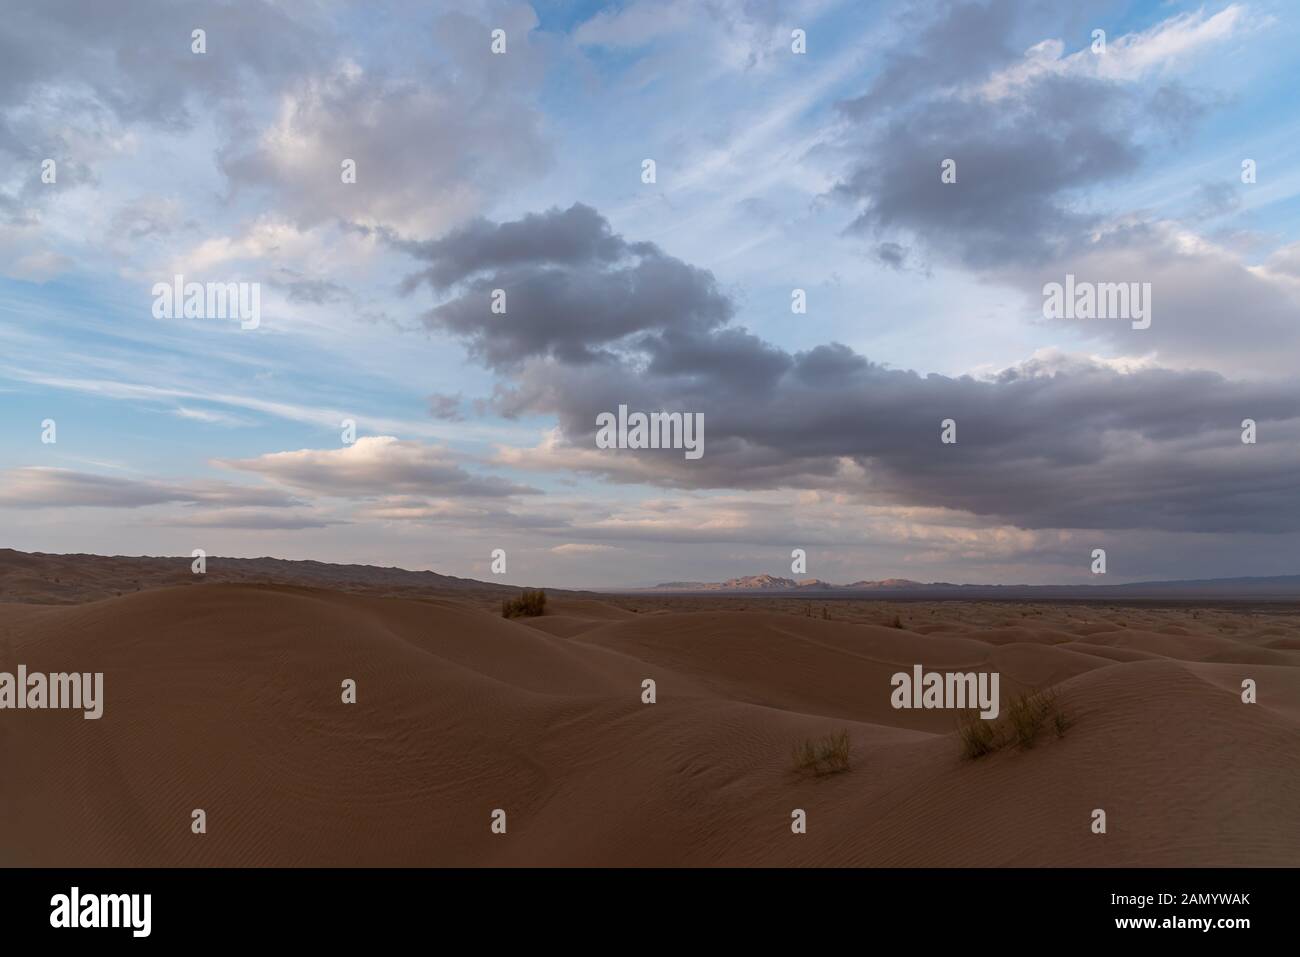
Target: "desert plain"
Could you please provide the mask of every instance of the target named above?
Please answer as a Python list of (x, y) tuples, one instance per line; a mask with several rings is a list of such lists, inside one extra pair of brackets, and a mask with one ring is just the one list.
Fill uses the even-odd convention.
[[(383, 589), (368, 581), (329, 585), (187, 579), (187, 569), (155, 580), (130, 563), (68, 555), (44, 561), (8, 552), (0, 564), (0, 671), (103, 672), (103, 716), (89, 721), (76, 711), (0, 710), (0, 866), (1293, 866), (1300, 862), (1300, 608), (1288, 603), (1144, 604), (802, 600), (762, 597), (551, 594), (541, 617), (502, 618), (499, 589)], [(940, 671), (997, 671), (1004, 703), (1028, 692), (1050, 693), (1061, 719), (971, 757), (954, 711), (893, 708), (890, 676), (917, 666)], [(800, 767), (799, 748), (845, 736), (847, 770)], [(195, 834), (192, 814), (201, 808), (207, 828)], [(806, 832), (791, 830), (794, 812), (803, 811)], [(1094, 829), (1095, 810), (1105, 810), (1106, 833)], [(346, 681), (354, 682), (356, 703), (344, 703)]]

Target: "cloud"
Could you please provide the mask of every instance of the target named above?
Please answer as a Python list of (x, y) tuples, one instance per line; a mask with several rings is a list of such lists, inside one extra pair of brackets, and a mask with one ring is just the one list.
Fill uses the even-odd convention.
[(308, 513), (284, 512), (249, 509), (222, 509), (191, 515), (179, 516), (158, 520), (155, 524), (179, 527), (252, 530), (274, 530), (289, 531), (324, 528), (347, 523), (340, 520), (327, 519)]
[(619, 551), (622, 549), (610, 545), (590, 543), (569, 543), (549, 548), (550, 553), (561, 555), (573, 555), (600, 554)]
[[(623, 51), (636, 51), (665, 46), (675, 53), (682, 47), (698, 70), (702, 43), (708, 43), (706, 63), (739, 71), (751, 70), (788, 54), (792, 25), (809, 25), (829, 4), (824, 0), (712, 0), (706, 4), (690, 0), (634, 0), (628, 3), (601, 9), (573, 30), (573, 41), (581, 47), (600, 47)], [(653, 62), (662, 72), (676, 61), (668, 52)]]
[(433, 418), (445, 421), (462, 421), (464, 417), (461, 411), (462, 399), (460, 394), (454, 395), (434, 393), (428, 396), (429, 414)]
[(851, 118), (862, 119), (882, 110), (893, 109), (914, 99), (925, 91), (950, 90), (977, 77), (987, 75), (994, 67), (1011, 59), (1014, 55), (1008, 39), (1013, 35), (1018, 10), (1013, 0), (994, 0), (990, 3), (958, 2), (941, 5), (939, 14), (917, 28), (917, 13), (929, 5), (909, 4), (902, 16), (902, 35), (905, 39), (885, 55), (884, 64), (867, 92), (844, 102), (841, 107)]
[(1043, 284), (1062, 281), (1069, 272), (1079, 281), (1151, 283), (1151, 326), (1137, 331), (1127, 321), (1091, 320), (1049, 320), (1059, 328), (1128, 352), (1150, 352), (1168, 364), (1217, 369), (1242, 375), (1289, 376), (1294, 370), (1293, 357), (1300, 348), (1300, 283), (1287, 267), (1296, 247), (1282, 247), (1259, 266), (1246, 265), (1234, 253), (1174, 222), (1138, 220), (1114, 224), (1078, 246), (1071, 254), (1036, 268), (1007, 269), (1001, 277), (1023, 289), (1035, 309), (1041, 306)]
[(1042, 41), (1026, 51), (1022, 60), (996, 72), (980, 85), (978, 93), (987, 99), (996, 100), (1016, 95), (1019, 90), (1043, 77), (1072, 75), (1131, 82), (1148, 77), (1151, 73), (1185, 62), (1188, 57), (1229, 39), (1242, 30), (1248, 20), (1244, 6), (1232, 4), (1208, 17), (1204, 9), (1175, 15), (1142, 32), (1122, 35), (1107, 41), (1104, 53), (1094, 53), (1090, 46), (1063, 57), (1064, 43), (1055, 39)]
[(182, 226), (183, 208), (179, 200), (170, 197), (152, 196), (141, 196), (120, 206), (113, 215), (110, 225), (110, 232), (115, 237), (125, 237), (133, 240), (155, 235), (164, 236), (172, 234)]
[[(371, 68), (347, 57), (299, 78), (282, 95), (276, 117), (247, 147), (235, 140), (221, 151), (220, 164), (236, 189), (268, 191), (281, 214), (303, 229), (333, 220), (372, 225), (386, 224), (401, 230), (446, 228), (474, 213), (501, 189), (537, 175), (549, 162), (549, 149), (531, 98), (541, 76), (541, 51), (528, 42), (537, 18), (527, 5), (499, 9), (490, 24), (460, 13), (440, 16), (432, 26), (448, 50), (455, 50), (454, 63), (422, 62), (407, 73), (394, 73), (389, 66)], [(508, 55), (493, 56), (487, 40), (492, 27), (507, 30)], [(355, 163), (355, 182), (343, 183), (341, 166), (346, 159)]]
[[(1141, 155), (1132, 130), (1142, 118), (1127, 98), (1110, 85), (1087, 79), (1045, 77), (1010, 104), (970, 103), (954, 97), (930, 101), (865, 132), (864, 160), (853, 166), (834, 192), (859, 207), (850, 231), (873, 236), (905, 236), (967, 266), (984, 269), (1018, 261), (1042, 261), (1071, 247), (1097, 220), (1097, 215), (1072, 208), (1067, 198), (1075, 192), (1135, 171)], [(956, 182), (941, 182), (941, 165), (946, 159), (955, 162)]]
[[(188, 130), (201, 118), (217, 114), (230, 120), (260, 93), (273, 92), (310, 65), (329, 42), (321, 24), (303, 7), (292, 16), (281, 4), (259, 0), (236, 4), (206, 1), (184, 4), (150, 0), (114, 7), (88, 0), (64, 1), (10, 6), (0, 35), (0, 151), (21, 162), (28, 173), (19, 191), (7, 197), (0, 192), (0, 206), (21, 209), (24, 217), (69, 188), (95, 182), (95, 173), (80, 157), (108, 157), (121, 149), (126, 129), (140, 127), (172, 134)], [(40, 160), (58, 158), (58, 181), (53, 186), (40, 183)], [(193, 29), (207, 30), (210, 52), (196, 55), (190, 48)], [(145, 221), (128, 213), (127, 228), (155, 232), (160, 222), (154, 216)]]
[(0, 507), (48, 508), (53, 507), (83, 507), (132, 508), (171, 503), (181, 503), (198, 505), (289, 507), (299, 503), (297, 499), (279, 490), (241, 486), (219, 481), (196, 481), (179, 485), (161, 482), (133, 480), (49, 467), (22, 467), (7, 470), (0, 485)]
[[(1019, 263), (1044, 263), (1070, 254), (1105, 218), (1104, 214), (1078, 201), (1089, 188), (1120, 181), (1140, 169), (1149, 142), (1178, 136), (1201, 113), (1202, 103), (1171, 77), (1141, 84), (1133, 82), (1233, 35), (1245, 18), (1235, 5), (1209, 18), (1200, 13), (1173, 17), (1142, 33), (1113, 38), (1103, 55), (1085, 48), (1065, 57), (1061, 40), (1041, 40), (1020, 57), (1010, 52), (1008, 38), (1019, 32), (1022, 6), (997, 0), (991, 4), (959, 3), (948, 4), (901, 53), (893, 55), (867, 92), (840, 105), (849, 125), (847, 148), (858, 153), (833, 192), (857, 208), (849, 231), (897, 243), (902, 236), (968, 268), (987, 270)], [(941, 181), (941, 163), (955, 162), (956, 182)]]
[[(510, 368), (531, 357), (551, 356), (574, 365), (609, 360), (613, 345), (648, 330), (665, 330), (685, 342), (729, 320), (734, 310), (730, 300), (722, 294), (712, 274), (667, 255), (651, 243), (626, 243), (594, 209), (576, 203), (567, 210), (554, 209), (500, 225), (478, 220), (433, 242), (403, 244), (401, 248), (430, 264), (406, 281), (408, 290), (427, 284), (437, 292), (454, 284), (456, 293), (422, 315), (429, 327), (445, 330), (465, 341), (471, 353), (493, 369)], [(492, 290), (501, 288), (506, 294), (506, 315), (491, 313)]]
[(283, 267), (267, 281), (272, 287), (284, 289), (290, 302), (310, 304), (320, 306), (346, 301), (352, 298), (350, 292), (343, 286), (330, 280), (306, 277), (294, 269)]
[(537, 491), (494, 476), (475, 475), (463, 469), (446, 449), (388, 436), (359, 437), (351, 446), (325, 450), (306, 449), (266, 454), (254, 458), (216, 460), (224, 467), (252, 473), (299, 490), (325, 496), (354, 497), (372, 497), (395, 494), (489, 498), (533, 493)]
[[(1269, 264), (1257, 268), (1191, 230), (1198, 222), (1242, 208), (1247, 189), (1229, 169), (1222, 180), (1199, 184), (1185, 224), (1143, 209), (1107, 208), (1104, 188), (1120, 187), (1142, 170), (1154, 151), (1175, 145), (1207, 108), (1208, 99), (1183, 87), (1180, 77), (1200, 57), (1225, 54), (1224, 45), (1263, 22), (1238, 5), (1171, 16), (1144, 30), (1109, 38), (1103, 54), (1087, 45), (1067, 55), (1060, 39), (1038, 40), (1022, 54), (1011, 52), (1012, 38), (1037, 27), (1031, 8), (998, 0), (988, 4), (951, 3), (932, 16), (916, 40), (892, 56), (865, 94), (840, 104), (848, 125), (845, 147), (856, 154), (831, 195), (849, 204), (854, 216), (847, 232), (870, 240), (873, 259), (895, 267), (912, 260), (912, 249), (1021, 292), (1031, 316), (1040, 313), (1043, 286), (1072, 274), (1081, 282), (1150, 282), (1155, 316), (1150, 330), (1134, 331), (1127, 322), (1061, 323), (1062, 335), (1101, 342), (1128, 355), (1152, 354), (1171, 367), (1218, 369), (1229, 375), (1284, 375), (1300, 338), (1298, 289)], [(942, 182), (941, 163), (954, 161), (956, 182)]]
[[(472, 15), (398, 0), (367, 5), (346, 4), (144, 0), (117, 11), (91, 0), (56, 0), (9, 11), (0, 34), (0, 157), (14, 174), (0, 181), (0, 227), (44, 224), (41, 246), (54, 240), (53, 253), (26, 242), (22, 263), (5, 256), (7, 275), (42, 281), (86, 262), (64, 253), (81, 243), (87, 208), (102, 204), (118, 209), (89, 218), (108, 232), (102, 249), (122, 259), (137, 247), (160, 252), (168, 236), (198, 234), (191, 271), (236, 258), (294, 257), (322, 265), (310, 245), (287, 234), (342, 222), (425, 230), (448, 228), (546, 168), (551, 157), (535, 98), (544, 74), (546, 38), (527, 3), (494, 3)], [(314, 275), (289, 288), (290, 301), (320, 305), (346, 297), (341, 286)], [(151, 156), (172, 196), (136, 195)], [(509, 31), (509, 55), (493, 56), (486, 39), (495, 26)], [(57, 184), (41, 184), (39, 163), (48, 156), (58, 161)], [(191, 30), (206, 30), (207, 53), (191, 52)], [(348, 158), (358, 166), (355, 184), (341, 182), (341, 163)], [(122, 204), (123, 188), (136, 198)]]
[[(520, 289), (505, 277), (559, 276), (514, 298), (518, 312), (502, 318), (453, 298), (452, 325), (484, 363), (505, 373), (492, 402), (505, 415), (553, 414), (560, 424), (536, 448), (502, 448), (497, 461), (510, 467), (583, 472), (615, 481), (691, 489), (813, 489), (850, 492), (864, 501), (953, 509), (1026, 528), (1150, 528), (1230, 531), (1300, 529), (1300, 490), (1285, 480), (1300, 462), (1300, 391), (1291, 380), (1238, 382), (1216, 373), (1089, 360), (1039, 359), (989, 378), (951, 377), (888, 368), (836, 342), (791, 353), (729, 323), (731, 305), (710, 276), (655, 249), (632, 255), (640, 262), (672, 262), (672, 273), (692, 279), (675, 287), (673, 308), (663, 308), (664, 289), (628, 279), (610, 258), (640, 245), (612, 237), (604, 221), (585, 212), (578, 222), (590, 233), (586, 244), (570, 234), (565, 249), (586, 250), (559, 267), (543, 243), (520, 243), (520, 230), (479, 225), (473, 261), (456, 272), (481, 285)], [(596, 416), (622, 404), (634, 409), (704, 413), (705, 457), (688, 462), (678, 450), (617, 451), (595, 448)], [(1243, 446), (1238, 435), (1243, 418), (1255, 418), (1270, 438), (1259, 446)], [(553, 211), (519, 223), (542, 232), (557, 222), (572, 230), (575, 221)], [(959, 444), (940, 444), (940, 423), (949, 417), (958, 420)]]
[(561, 267), (610, 266), (634, 254), (653, 254), (657, 250), (650, 244), (631, 245), (615, 234), (609, 224), (594, 208), (577, 202), (565, 211), (555, 208), (540, 214), (530, 212), (515, 222), (494, 223), (480, 217), (437, 240), (418, 242), (397, 242), (398, 248), (431, 264), (428, 268), (409, 277), (405, 283), (408, 290), (424, 281), (436, 291), (443, 291), (455, 284), (480, 274), (520, 265)]
[(172, 410), (172, 414), (180, 418), (212, 424), (231, 426), (247, 426), (251, 424), (248, 420), (239, 417), (222, 411), (203, 408), (195, 408), (184, 406), (179, 406)]
[[(126, 122), (139, 120), (162, 126), (183, 126), (194, 120), (190, 107), (247, 93), (250, 82), (271, 83), (295, 73), (314, 60), (325, 40), (319, 23), (301, 14), (292, 17), (281, 4), (259, 0), (234, 5), (206, 0), (181, 6), (164, 0), (145, 0), (114, 8), (91, 0), (69, 0), (15, 7), (7, 11), (7, 29), (0, 37), (0, 108), (23, 103), (45, 87), (71, 87)], [(191, 52), (191, 31), (198, 27), (208, 32), (209, 53), (202, 55)]]

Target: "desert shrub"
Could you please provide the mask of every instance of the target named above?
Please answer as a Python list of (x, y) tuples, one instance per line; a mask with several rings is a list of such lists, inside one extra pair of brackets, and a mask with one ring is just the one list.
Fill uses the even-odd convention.
[(1055, 689), (1048, 688), (1040, 691), (1028, 692), (1010, 697), (999, 719), (983, 720), (976, 711), (965, 712), (958, 717), (958, 729), (962, 757), (972, 759), (1012, 745), (1025, 749), (1031, 748), (1044, 725), (1049, 723), (1059, 739), (1073, 724), (1073, 718), (1063, 710)]
[(816, 740), (808, 739), (793, 748), (793, 762), (796, 770), (810, 771), (819, 776), (849, 771), (850, 767), (850, 743), (847, 730), (841, 730)]
[(1061, 706), (1054, 690), (1050, 690), (1046, 693), (1047, 697), (1047, 707), (1052, 719), (1052, 724), (1058, 738), (1063, 737), (1065, 733), (1074, 723), (1073, 717), (1066, 712)]
[(995, 750), (999, 746), (997, 729), (994, 722), (982, 719), (977, 711), (968, 711), (959, 715), (958, 727), (963, 757), (970, 759), (978, 758)]
[(1035, 692), (1016, 695), (1009, 699), (1006, 710), (1006, 720), (1013, 741), (1023, 748), (1030, 748), (1043, 724), (1051, 713), (1050, 700), (1045, 694)]
[(893, 619), (891, 626), (896, 629), (903, 629), (904, 625), (901, 619), (901, 615), (896, 614)]
[(502, 616), (507, 619), (511, 618), (540, 616), (544, 614), (546, 602), (546, 595), (544, 590), (534, 590), (524, 589), (520, 596), (514, 599), (502, 599)]

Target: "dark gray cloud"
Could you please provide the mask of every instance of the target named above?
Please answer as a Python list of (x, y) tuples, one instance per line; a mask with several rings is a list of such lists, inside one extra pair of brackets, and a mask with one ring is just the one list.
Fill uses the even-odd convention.
[(429, 407), (429, 414), (433, 418), (445, 421), (462, 421), (464, 417), (462, 410), (463, 400), (461, 394), (453, 394), (433, 393), (428, 397)]
[(430, 262), (428, 268), (408, 278), (404, 286), (408, 291), (424, 280), (437, 291), (446, 290), (454, 284), (483, 273), (521, 265), (532, 267), (540, 264), (563, 267), (609, 266), (632, 255), (653, 254), (657, 251), (651, 244), (630, 245), (614, 234), (608, 222), (592, 207), (576, 202), (567, 210), (553, 209), (541, 214), (530, 213), (515, 222), (493, 223), (480, 217), (440, 239), (428, 241), (395, 241), (395, 245), (407, 253)]
[[(1141, 155), (1132, 130), (1140, 117), (1116, 85), (1080, 77), (1050, 76), (1039, 79), (1013, 99), (992, 102), (946, 98), (934, 99), (868, 130), (864, 150), (870, 159), (854, 166), (835, 190), (861, 207), (850, 229), (873, 236), (913, 236), (937, 252), (976, 268), (1002, 267), (1011, 262), (1041, 262), (1061, 255), (1082, 239), (1098, 217), (1071, 206), (1071, 193), (1136, 171)], [(956, 182), (941, 182), (941, 164), (948, 159), (955, 161)]]
[[(1064, 282), (1067, 272), (1087, 282), (1149, 282), (1153, 299), (1151, 328), (1134, 332), (1126, 322), (1072, 323), (1061, 331), (1072, 338), (1098, 340), (1129, 355), (1157, 355), (1168, 364), (1219, 368), (1237, 374), (1286, 374), (1300, 339), (1298, 288), (1195, 235), (1196, 224), (1242, 210), (1246, 190), (1231, 166), (1177, 214), (1117, 206), (1105, 190), (1119, 190), (1175, 151), (1210, 108), (1225, 105), (1219, 95), (1192, 91), (1160, 71), (1156, 58), (1132, 57), (1133, 50), (1180, 46), (1168, 40), (1168, 30), (1181, 30), (1183, 45), (1195, 45), (1198, 30), (1215, 19), (1244, 19), (1227, 11), (1172, 18), (1125, 44), (1112, 26), (1108, 52), (1097, 56), (1088, 48), (1091, 28), (1116, 22), (1099, 11), (1089, 20), (1086, 7), (989, 1), (911, 7), (903, 20), (912, 26), (863, 94), (840, 104), (848, 131), (843, 144), (851, 156), (833, 194), (855, 214), (847, 231), (870, 241), (870, 257), (894, 268), (919, 257), (926, 263), (952, 263), (1022, 291), (1032, 315), (1041, 307), (1043, 284)], [(956, 163), (956, 182), (942, 182), (941, 163)]]
[[(427, 261), (429, 266), (406, 281), (408, 291), (426, 282), (438, 291), (455, 284), (456, 294), (422, 315), (427, 326), (448, 331), (466, 341), (471, 352), (491, 368), (508, 369), (531, 357), (549, 355), (572, 365), (613, 360), (617, 344), (646, 331), (676, 335), (680, 343), (706, 348), (709, 342), (706, 333), (730, 320), (734, 308), (711, 274), (667, 255), (651, 243), (629, 243), (612, 234), (608, 223), (593, 210), (579, 204), (567, 210), (554, 209), (503, 226), (477, 221), (432, 243), (405, 244), (403, 249)], [(506, 314), (494, 314), (491, 310), (493, 289), (505, 292)], [(679, 362), (678, 349), (667, 349), (660, 362)]]
[[(884, 110), (894, 109), (924, 93), (986, 75), (991, 69), (1008, 61), (1018, 52), (1011, 43), (1019, 15), (1023, 13), (1024, 5), (1008, 0), (988, 2), (960, 2), (941, 5), (907, 4), (898, 20), (907, 42), (901, 43), (887, 54), (884, 65), (868, 91), (843, 103), (842, 108), (851, 118), (864, 119)], [(918, 19), (924, 21), (918, 33), (916, 26)]]
[(292, 269), (282, 268), (269, 279), (269, 284), (276, 288), (284, 289), (290, 301), (315, 305), (325, 305), (349, 300), (353, 298), (349, 290), (339, 284), (329, 280), (307, 277)]
[(882, 264), (895, 269), (902, 269), (907, 262), (909, 250), (900, 244), (893, 242), (882, 242), (877, 245), (874, 251), (874, 258)]
[[(804, 488), (843, 491), (882, 503), (945, 507), (1029, 528), (1153, 528), (1194, 531), (1300, 530), (1300, 441), (1300, 389), (1292, 382), (1235, 382), (1213, 372), (1152, 369), (1124, 373), (1092, 360), (1048, 356), (986, 379), (921, 374), (880, 365), (837, 342), (791, 353), (727, 322), (731, 308), (708, 273), (671, 259), (657, 249), (634, 257), (634, 266), (612, 265), (593, 253), (562, 268), (544, 251), (530, 264), (511, 242), (499, 250), (488, 241), (478, 247), (475, 263), (507, 263), (496, 273), (466, 268), (450, 299), (432, 311), (433, 321), (462, 337), (484, 363), (508, 374), (494, 396), (495, 409), (510, 416), (537, 413), (557, 416), (564, 442), (527, 453), (517, 464), (587, 471), (617, 480), (686, 488)], [(634, 409), (700, 412), (705, 416), (706, 453), (699, 461), (686, 461), (680, 451), (622, 452), (595, 450), (596, 416), (624, 404)], [(666, 274), (691, 278), (665, 290), (626, 275), (647, 263), (672, 263)], [(611, 241), (606, 223), (587, 215), (588, 244), (570, 240), (570, 248), (596, 249)], [(490, 315), (485, 290), (497, 285), (513, 290), (509, 315)], [(1239, 425), (1245, 417), (1260, 422), (1260, 444), (1242, 445)], [(957, 445), (940, 444), (940, 422), (950, 417), (958, 423)], [(511, 237), (513, 230), (479, 226), (479, 236)]]
[[(1058, 8), (993, 0), (943, 4), (891, 56), (865, 93), (840, 104), (850, 127), (847, 146), (860, 157), (850, 163), (834, 193), (858, 209), (849, 230), (896, 243), (902, 236), (973, 269), (1001, 268), (1013, 263), (1042, 263), (1066, 254), (1085, 239), (1102, 217), (1076, 199), (1092, 186), (1119, 182), (1140, 168), (1150, 140), (1163, 132), (1167, 138), (1184, 135), (1205, 110), (1202, 100), (1171, 80), (1155, 87), (1091, 75), (1081, 68), (1026, 71), (992, 94), (980, 88), (1002, 71), (1026, 64), (1024, 49), (1045, 37), (1078, 36), (1066, 50), (1086, 49), (1088, 32), (1064, 32), (1062, 19), (1073, 19)], [(956, 182), (941, 182), (941, 162), (956, 161)], [(911, 19), (928, 16), (913, 7)]]

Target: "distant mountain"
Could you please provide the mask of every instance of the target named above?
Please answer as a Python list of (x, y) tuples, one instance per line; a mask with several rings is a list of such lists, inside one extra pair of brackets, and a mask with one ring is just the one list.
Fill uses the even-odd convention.
[(1191, 580), (1153, 581), (1108, 585), (1008, 585), (956, 584), (945, 582), (924, 583), (906, 579), (862, 580), (843, 585), (832, 584), (816, 579), (796, 580), (764, 574), (734, 578), (718, 583), (682, 582), (662, 583), (644, 591), (664, 593), (747, 593), (758, 592), (791, 596), (815, 592), (832, 594), (836, 597), (864, 597), (937, 600), (1026, 600), (1073, 599), (1110, 600), (1162, 599), (1181, 600), (1204, 599), (1300, 600), (1300, 575)]
[(653, 590), (678, 592), (747, 591), (773, 591), (777, 592), (800, 591), (829, 591), (842, 587), (814, 578), (798, 580), (764, 574), (730, 579), (724, 582), (711, 583), (705, 582), (670, 582), (656, 585)]
[(878, 581), (863, 580), (842, 586), (832, 586), (846, 589), (867, 590), (894, 589), (902, 590), (931, 587), (956, 587), (946, 583), (935, 583), (930, 585), (912, 580), (892, 578)]
[(790, 591), (800, 587), (799, 583), (791, 579), (764, 574), (730, 579), (724, 582), (709, 583), (705, 582), (670, 582), (654, 586), (654, 590), (664, 590), (678, 592), (743, 591)]
[(150, 588), (222, 582), (267, 583), (333, 588), (361, 593), (416, 596), (429, 594), (504, 595), (517, 593), (517, 587), (402, 568), (335, 564), (309, 560), (289, 560), (265, 557), (249, 559), (208, 556), (205, 575), (193, 574), (190, 557), (112, 556), (28, 553), (0, 547), (0, 601), (25, 601), (43, 603), (82, 602)]
[(652, 587), (656, 591), (693, 592), (735, 592), (752, 591), (785, 592), (865, 590), (923, 588), (934, 587), (904, 579), (889, 579), (881, 581), (860, 581), (845, 585), (838, 585), (814, 578), (800, 580), (764, 574), (733, 578), (723, 582), (667, 582)]
[(798, 583), (791, 579), (764, 574), (731, 579), (721, 585), (721, 590), (742, 590), (785, 591), (799, 588)]

